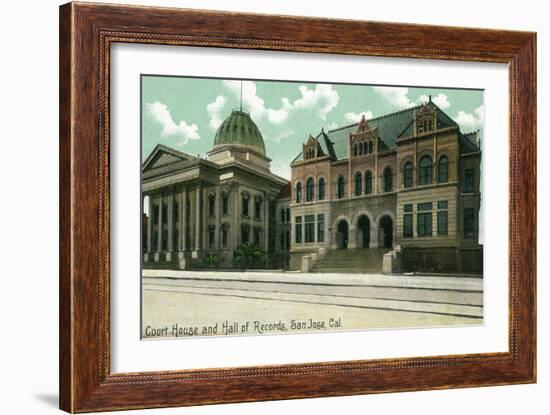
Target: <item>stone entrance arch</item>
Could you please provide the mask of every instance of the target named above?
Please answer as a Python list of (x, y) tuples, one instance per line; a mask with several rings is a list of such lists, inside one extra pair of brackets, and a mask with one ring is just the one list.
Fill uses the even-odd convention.
[(392, 248), (395, 240), (395, 226), (394, 219), (388, 214), (382, 214), (378, 222), (378, 229), (379, 227), (378, 238), (379, 246), (385, 248)]
[(338, 249), (346, 249), (348, 248), (349, 236), (349, 227), (348, 222), (344, 219), (343, 219), (338, 222), (337, 227), (337, 231), (336, 240)]

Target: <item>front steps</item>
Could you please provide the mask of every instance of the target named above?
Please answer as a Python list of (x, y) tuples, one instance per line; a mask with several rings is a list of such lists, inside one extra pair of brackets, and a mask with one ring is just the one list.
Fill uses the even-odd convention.
[(311, 272), (326, 273), (381, 273), (383, 264), (383, 255), (391, 250), (388, 248), (356, 248), (354, 249), (339, 249), (331, 250), (313, 266)]

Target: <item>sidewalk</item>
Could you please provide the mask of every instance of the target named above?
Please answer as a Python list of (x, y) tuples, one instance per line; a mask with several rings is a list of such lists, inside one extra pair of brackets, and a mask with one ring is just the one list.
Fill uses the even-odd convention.
[(252, 271), (238, 272), (211, 271), (167, 270), (145, 269), (141, 272), (143, 277), (152, 278), (165, 278), (191, 280), (229, 281), (252, 282), (259, 282), (338, 286), (367, 286), (382, 287), (427, 289), (478, 292), (483, 292), (483, 279), (470, 277), (401, 275), (365, 274), (340, 274), (334, 273), (324, 274), (308, 273), (256, 272)]

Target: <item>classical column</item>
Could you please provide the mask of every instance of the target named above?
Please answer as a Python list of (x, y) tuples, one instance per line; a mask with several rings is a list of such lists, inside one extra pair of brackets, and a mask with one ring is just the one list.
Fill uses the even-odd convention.
[(183, 187), (180, 195), (178, 195), (179, 204), (178, 215), (178, 254), (177, 256), (179, 269), (187, 269), (186, 263), (185, 252), (187, 248), (187, 188)]
[(148, 207), (147, 233), (146, 261), (151, 259), (151, 255), (154, 250), (152, 245), (153, 239), (153, 218), (154, 214), (153, 209), (153, 199), (152, 195), (147, 195), (148, 201), (147, 203)]
[(371, 223), (370, 228), (370, 236), (369, 247), (372, 248), (377, 248), (379, 247), (378, 234), (378, 227), (376, 223)]
[(198, 258), (198, 255), (201, 248), (200, 244), (201, 232), (201, 204), (202, 188), (200, 183), (198, 183), (196, 189), (196, 206), (195, 213), (196, 211), (195, 220), (195, 245), (193, 253), (193, 258)]
[(187, 235), (188, 231), (187, 226), (187, 222), (188, 220), (187, 215), (188, 193), (186, 188), (184, 187), (182, 191), (181, 200), (181, 207), (179, 212), (180, 218), (180, 233), (181, 231), (180, 238), (180, 251), (184, 252), (188, 250), (187, 243)]
[(166, 261), (170, 261), (172, 258), (172, 253), (174, 249), (173, 244), (173, 231), (174, 225), (173, 221), (174, 213), (173, 215), (174, 196), (172, 192), (166, 197), (167, 201), (167, 241), (166, 258), (165, 256)]
[(242, 215), (240, 203), (241, 201), (241, 197), (238, 184), (236, 184), (232, 190), (230, 194), (230, 198), (232, 198), (232, 211), (230, 212), (231, 218), (231, 227), (230, 232), (232, 232), (233, 240), (231, 248), (232, 250), (236, 249), (239, 244), (239, 241), (241, 229), (240, 230), (241, 220)]
[(357, 238), (356, 227), (354, 226), (349, 226), (348, 231), (348, 243), (347, 245), (348, 249), (353, 249), (357, 247)]
[(221, 233), (220, 229), (221, 223), (221, 217), (222, 213), (221, 208), (221, 200), (222, 200), (220, 188), (218, 185), (215, 192), (215, 201), (214, 199), (215, 207), (215, 227), (214, 236), (215, 240), (214, 249), (219, 251), (221, 248)]
[(157, 237), (157, 244), (155, 256), (155, 261), (160, 261), (160, 254), (162, 250), (163, 232), (163, 198), (161, 193), (157, 199), (158, 201), (158, 214)]
[(264, 240), (264, 250), (267, 252), (269, 249), (269, 196), (266, 192), (264, 198), (264, 219), (265, 223)]

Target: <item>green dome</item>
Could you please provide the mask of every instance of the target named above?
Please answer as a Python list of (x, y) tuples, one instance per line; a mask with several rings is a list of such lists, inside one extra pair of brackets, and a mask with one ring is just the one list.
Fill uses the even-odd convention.
[(214, 147), (224, 145), (240, 145), (252, 147), (263, 155), (265, 155), (265, 145), (261, 134), (258, 128), (251, 118), (249, 114), (238, 110), (233, 110), (230, 116), (221, 124), (216, 133), (214, 143)]

